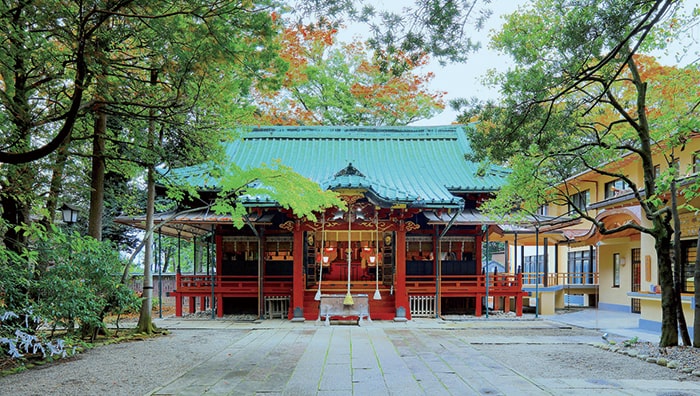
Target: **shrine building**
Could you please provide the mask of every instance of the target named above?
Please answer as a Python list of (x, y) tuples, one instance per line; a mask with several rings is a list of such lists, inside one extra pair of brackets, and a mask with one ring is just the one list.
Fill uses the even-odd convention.
[[(347, 210), (332, 208), (317, 214), (316, 221), (300, 218), (267, 197), (255, 196), (238, 196), (238, 203), (246, 207), (245, 227), (239, 229), (233, 226), (231, 216), (213, 213), (211, 209), (181, 206), (177, 211), (154, 215), (159, 232), (185, 238), (207, 237), (214, 244), (206, 273), (177, 273), (176, 315), (181, 316), (185, 307), (191, 312), (209, 309), (218, 316), (229, 314), (251, 314), (263, 318), (277, 316), (297, 321), (346, 315), (332, 310), (320, 312), (331, 297), (342, 297), (346, 309), (354, 316), (359, 308), (372, 319), (401, 321), (419, 317), (440, 317), (444, 315), (482, 315), (488, 301), (498, 301), (502, 308), (522, 315), (522, 276), (507, 264), (504, 272), (482, 272), (482, 242), (493, 223), (479, 212), (480, 205), (503, 185), (507, 170), (491, 166), (484, 167), (470, 159), (472, 154), (465, 131), (467, 124), (435, 127), (258, 127), (245, 131), (241, 139), (225, 143), (225, 160), (245, 169), (277, 161), (319, 184), (322, 189), (336, 191), (347, 204)], [(207, 165), (167, 170), (198, 187), (203, 201), (215, 198), (217, 187), (207, 177)], [(122, 218), (116, 221), (143, 228), (143, 218)]]

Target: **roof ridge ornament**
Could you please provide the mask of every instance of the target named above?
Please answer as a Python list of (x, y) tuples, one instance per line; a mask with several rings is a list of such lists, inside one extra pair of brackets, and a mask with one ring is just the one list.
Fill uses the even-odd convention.
[(334, 177), (347, 176), (356, 176), (365, 177), (365, 175), (361, 173), (358, 169), (353, 166), (351, 162), (349, 162), (347, 167), (342, 169), (334, 175)]

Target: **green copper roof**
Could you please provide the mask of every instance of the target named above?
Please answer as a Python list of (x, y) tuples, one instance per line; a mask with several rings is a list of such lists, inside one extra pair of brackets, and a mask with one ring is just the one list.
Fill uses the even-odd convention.
[[(367, 189), (374, 199), (390, 204), (404, 203), (410, 206), (461, 206), (463, 200), (454, 193), (491, 192), (498, 190), (503, 183), (506, 172), (502, 169), (493, 168), (482, 175), (477, 175), (478, 165), (465, 159), (465, 155), (471, 152), (464, 130), (467, 126), (453, 125), (436, 127), (268, 127), (254, 128), (247, 132), (242, 140), (226, 143), (225, 152), (228, 158), (242, 168), (256, 167), (264, 163), (268, 164), (277, 159), (297, 172), (319, 183), (324, 189), (357, 188)], [(204, 175), (202, 166), (173, 169), (174, 174), (187, 177), (190, 182), (204, 189), (216, 189)], [(260, 202), (260, 196), (255, 201)]]

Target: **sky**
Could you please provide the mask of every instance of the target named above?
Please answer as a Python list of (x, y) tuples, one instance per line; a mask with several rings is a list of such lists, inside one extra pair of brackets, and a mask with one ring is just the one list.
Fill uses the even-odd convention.
[(488, 48), (489, 35), (500, 28), (503, 21), (502, 17), (514, 12), (523, 1), (498, 1), (493, 3), (494, 12), (488, 20), (483, 29), (472, 31), (472, 38), (482, 43), (479, 51), (470, 55), (466, 63), (441, 66), (436, 62), (432, 62), (428, 69), (434, 73), (435, 77), (431, 83), (431, 89), (446, 92), (445, 99), (446, 108), (439, 114), (430, 119), (418, 121), (412, 125), (431, 126), (448, 125), (455, 121), (458, 114), (450, 108), (449, 103), (451, 99), (476, 97), (482, 100), (498, 98), (497, 88), (485, 86), (480, 82), (489, 69), (505, 71), (512, 63), (509, 57)]
[[(498, 98), (498, 89), (494, 87), (488, 87), (482, 84), (481, 80), (488, 70), (504, 71), (513, 64), (509, 57), (488, 48), (489, 35), (498, 30), (503, 22), (503, 17), (516, 11), (520, 5), (526, 4), (528, 0), (496, 0), (491, 3), (493, 13), (486, 23), (483, 29), (472, 31), (472, 38), (481, 43), (481, 48), (478, 52), (471, 54), (466, 63), (443, 66), (434, 61), (422, 70), (433, 72), (435, 76), (430, 85), (431, 90), (446, 92), (445, 99), (446, 108), (439, 114), (429, 119), (419, 121), (412, 124), (418, 126), (431, 126), (448, 125), (455, 121), (457, 113), (450, 108), (448, 103), (451, 99), (476, 97), (482, 100)], [(696, 57), (689, 56), (681, 60), (680, 64), (686, 64), (690, 61), (697, 61), (697, 50), (700, 46), (700, 24), (695, 27), (693, 44), (696, 49)], [(354, 28), (339, 32), (339, 40), (347, 42), (358, 36), (363, 36), (362, 31)], [(400, 3), (395, 0), (375, 0), (378, 8), (386, 7), (395, 9)], [(658, 54), (659, 60), (664, 64), (678, 64), (678, 60), (672, 55)], [(695, 0), (685, 2), (686, 9), (697, 5)], [(681, 51), (675, 48), (675, 52)]]
[[(502, 16), (509, 14), (517, 10), (518, 5), (525, 3), (525, 0), (495, 0), (491, 5), (494, 12), (481, 30), (472, 30), (471, 35), (472, 39), (481, 43), (481, 49), (477, 52), (470, 55), (468, 61), (465, 63), (440, 66), (436, 60), (421, 70), (425, 72), (433, 72), (435, 76), (430, 85), (430, 90), (446, 92), (444, 98), (446, 107), (441, 113), (429, 119), (419, 121), (412, 124), (418, 126), (431, 126), (448, 125), (455, 121), (458, 114), (449, 107), (450, 99), (477, 97), (484, 100), (497, 98), (498, 94), (497, 89), (484, 86), (480, 81), (489, 69), (506, 70), (507, 65), (511, 64), (508, 57), (487, 48), (489, 33), (499, 28), (502, 23)], [(354, 38), (364, 36), (362, 29), (357, 27), (351, 27), (347, 30), (339, 32), (338, 37), (340, 41), (349, 42)], [(378, 0), (375, 5), (380, 9), (385, 8), (399, 8), (397, 0)]]

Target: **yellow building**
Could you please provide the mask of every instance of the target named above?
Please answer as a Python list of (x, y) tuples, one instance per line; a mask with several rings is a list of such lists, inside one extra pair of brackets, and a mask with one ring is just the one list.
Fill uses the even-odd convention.
[[(563, 308), (568, 304), (594, 306), (600, 309), (640, 314), (639, 328), (657, 331), (661, 329), (661, 297), (658, 285), (657, 257), (652, 236), (630, 229), (611, 235), (602, 235), (590, 221), (581, 221), (547, 224), (553, 219), (576, 215), (569, 204), (542, 207), (539, 229), (501, 227), (492, 232), (493, 238), (507, 241), (510, 247), (507, 262), (514, 271), (522, 271), (525, 279), (530, 279), (530, 284), (523, 287), (535, 298), (535, 290), (539, 295), (539, 314), (552, 314), (556, 308)], [(643, 226), (650, 225), (633, 193), (622, 180), (590, 171), (577, 175), (567, 180), (566, 185), (571, 202), (611, 229), (630, 222)], [(681, 240), (683, 275), (682, 301), (687, 324), (693, 324), (694, 261), (697, 251), (697, 238), (700, 221), (694, 212), (681, 209)], [(681, 179), (678, 184), (681, 191), (696, 181), (700, 170), (700, 134), (693, 134), (682, 150), (676, 147), (675, 154)], [(613, 173), (626, 175), (636, 185), (643, 186), (642, 166), (637, 156), (632, 154), (608, 163), (607, 168)], [(654, 155), (655, 171), (658, 176), (665, 170), (669, 151), (660, 143)], [(700, 197), (689, 203), (700, 209)], [(662, 197), (670, 205), (669, 193)], [(679, 203), (686, 203), (679, 193)]]

